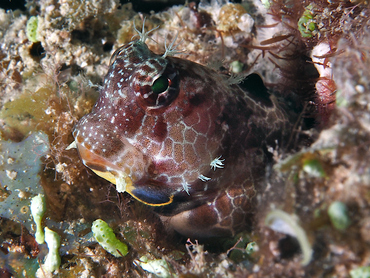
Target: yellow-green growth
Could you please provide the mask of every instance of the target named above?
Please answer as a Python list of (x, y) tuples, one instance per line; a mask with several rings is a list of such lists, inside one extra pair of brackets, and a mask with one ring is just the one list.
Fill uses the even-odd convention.
[(98, 219), (93, 222), (92, 227), (92, 231), (95, 238), (102, 247), (108, 252), (117, 257), (125, 256), (128, 252), (128, 248), (126, 244), (117, 239), (115, 234), (114, 233), (112, 228), (104, 221), (100, 219)]
[(332, 202), (328, 209), (328, 214), (331, 221), (334, 227), (339, 230), (343, 231), (347, 229), (351, 222), (349, 217), (348, 214), (347, 206), (343, 203), (339, 201)]
[(362, 266), (364, 267), (359, 267), (350, 271), (350, 277), (353, 278), (366, 278), (370, 277), (370, 266)]
[(237, 74), (241, 73), (243, 70), (244, 64), (239, 61), (236, 60), (236, 61), (231, 62), (230, 64), (230, 68), (232, 73)]
[(321, 163), (318, 159), (308, 159), (303, 162), (303, 171), (313, 177), (321, 178), (326, 176), (326, 174)]
[(336, 93), (336, 103), (337, 107), (347, 107), (349, 104), (348, 100), (344, 97), (344, 92), (342, 90), (338, 89)]
[(43, 267), (46, 271), (51, 272), (53, 272), (59, 268), (61, 261), (60, 255), (59, 254), (60, 240), (60, 236), (55, 232), (46, 227), (45, 228), (45, 240), (47, 244), (49, 251), (49, 252), (46, 257)]
[(147, 256), (142, 256), (139, 260), (135, 260), (134, 263), (135, 265), (139, 265), (141, 268), (150, 273), (153, 273), (156, 277), (169, 278), (173, 277), (172, 273), (171, 275), (171, 270), (169, 265), (165, 259), (154, 259), (152, 260), (146, 257)]
[(31, 16), (27, 22), (26, 29), (26, 34), (29, 41), (34, 42), (38, 42), (39, 40), (37, 38), (38, 20), (38, 17), (36, 16)]
[(253, 242), (249, 242), (246, 247), (245, 249), (248, 255), (253, 255), (255, 253), (259, 250), (259, 248), (256, 242), (252, 241)]
[(315, 20), (315, 16), (313, 10), (313, 4), (312, 6), (311, 4), (306, 7), (304, 12), (301, 18), (299, 19), (298, 24), (298, 29), (303, 37), (310, 38), (314, 36), (316, 31), (317, 27)]
[(266, 9), (269, 9), (270, 5), (270, 1), (268, 0), (261, 0), (261, 1), (263, 5)]
[(45, 199), (43, 194), (38, 194), (38, 195), (32, 198), (30, 208), (34, 221), (36, 225), (36, 229), (35, 238), (37, 243), (39, 244), (43, 244), (45, 240), (44, 233), (43, 231), (41, 222), (46, 209)]

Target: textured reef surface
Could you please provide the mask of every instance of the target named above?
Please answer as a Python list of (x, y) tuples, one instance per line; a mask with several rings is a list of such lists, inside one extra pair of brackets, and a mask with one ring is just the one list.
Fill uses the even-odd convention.
[[(151, 8), (161, 2), (160, 9), (152, 12), (142, 10), (134, 3), (121, 3), (115, 0), (99, 1), (42, 0), (27, 2), (21, 10), (0, 10), (0, 277), (17, 277), (352, 277), (370, 277), (370, 104), (370, 9), (367, 1), (244, 0), (234, 3), (222, 0), (200, 1), (180, 4), (174, 1), (146, 1)], [(295, 116), (287, 143), (271, 142), (264, 149), (269, 159), (253, 188), (253, 206), (247, 228), (232, 237), (212, 239), (187, 238), (174, 231), (160, 219), (154, 208), (136, 200), (138, 195), (117, 192), (115, 185), (100, 177), (83, 164), (76, 149), (69, 146), (74, 140), (72, 132), (78, 121), (91, 111), (98, 97), (116, 49), (130, 42), (137, 33), (134, 27), (142, 26), (145, 17), (145, 31), (152, 30), (145, 42), (150, 50), (161, 55), (176, 45), (175, 57), (198, 63), (227, 78), (219, 81), (232, 86), (246, 86), (258, 97), (259, 90), (245, 80), (249, 74), (258, 73), (269, 92)], [(41, 196), (46, 209), (36, 215), (30, 205), (35, 196)], [(48, 235), (45, 243), (35, 239), (36, 231), (40, 226)], [(191, 189), (181, 186), (186, 203), (191, 203)], [(199, 184), (205, 185), (208, 178), (205, 174)], [(41, 225), (35, 224), (36, 217), (41, 218)], [(217, 164), (226, 164), (232, 157)]]

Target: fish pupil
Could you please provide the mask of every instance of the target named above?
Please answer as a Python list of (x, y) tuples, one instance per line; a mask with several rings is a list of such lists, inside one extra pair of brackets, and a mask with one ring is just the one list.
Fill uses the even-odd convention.
[(152, 93), (159, 94), (167, 90), (169, 85), (169, 82), (167, 78), (163, 76), (161, 76), (155, 80), (152, 86), (152, 90), (154, 92)]

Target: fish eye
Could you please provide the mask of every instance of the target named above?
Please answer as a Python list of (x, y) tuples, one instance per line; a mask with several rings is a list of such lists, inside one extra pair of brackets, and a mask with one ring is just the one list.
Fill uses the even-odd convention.
[(153, 93), (158, 95), (158, 94), (162, 93), (168, 89), (170, 83), (169, 82), (168, 78), (164, 77), (165, 76), (161, 76), (154, 81), (152, 86), (151, 86)]
[(144, 109), (148, 108), (152, 111), (162, 108), (166, 107), (172, 104), (177, 97), (180, 91), (179, 86), (180, 79), (178, 70), (172, 65), (168, 64), (163, 71), (162, 69), (148, 73), (148, 68), (151, 69), (149, 66), (145, 65), (135, 71), (135, 73), (130, 77), (133, 81), (131, 84), (134, 93), (139, 105)]

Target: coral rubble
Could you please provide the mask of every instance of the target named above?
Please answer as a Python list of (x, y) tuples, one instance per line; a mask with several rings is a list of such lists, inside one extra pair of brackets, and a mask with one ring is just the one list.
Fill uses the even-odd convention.
[[(138, 277), (157, 275), (164, 277), (356, 277), (369, 272), (370, 258), (370, 165), (370, 72), (370, 9), (367, 1), (244, 0), (239, 4), (216, 0), (172, 6), (162, 11), (145, 14), (133, 9), (132, 3), (123, 4), (115, 0), (99, 1), (44, 0), (27, 2), (25, 11), (0, 9), (0, 274), (7, 273), (20, 277), (35, 277), (36, 273), (43, 277), (42, 263), (47, 253), (45, 244), (37, 244), (29, 208), (31, 198), (39, 194), (45, 194), (46, 212), (41, 224), (60, 235), (61, 264), (51, 269), (57, 277), (123, 276)], [(269, 165), (260, 190), (256, 195), (257, 205), (252, 228), (234, 238), (206, 242), (188, 241), (166, 229), (151, 210), (124, 194), (117, 194), (110, 184), (87, 170), (80, 161), (75, 149), (66, 149), (73, 140), (71, 131), (75, 123), (92, 108), (98, 94), (98, 89), (107, 70), (114, 50), (131, 40), (135, 33), (133, 26), (139, 26), (145, 17), (145, 30), (153, 30), (149, 46), (155, 53), (165, 53), (165, 43), (177, 36), (179, 56), (210, 66), (238, 80), (255, 71), (262, 76), (270, 90), (274, 90), (290, 109), (303, 110), (296, 123), (296, 133), (291, 136), (289, 149), (269, 149), (275, 165)], [(128, 255), (117, 258), (102, 249), (92, 236), (91, 223), (98, 218), (108, 222), (117, 238), (128, 244)], [(270, 212), (283, 212), (275, 217), (271, 227), (264, 223)], [(297, 225), (304, 237), (290, 231), (288, 226)]]

